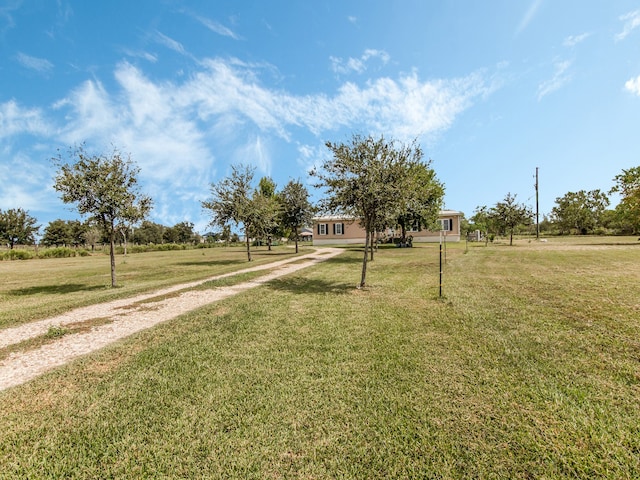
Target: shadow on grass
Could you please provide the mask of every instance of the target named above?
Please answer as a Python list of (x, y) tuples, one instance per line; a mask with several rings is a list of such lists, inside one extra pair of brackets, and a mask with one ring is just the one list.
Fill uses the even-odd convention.
[(53, 295), (70, 293), (82, 291), (92, 291), (105, 289), (105, 285), (97, 285), (89, 286), (81, 284), (65, 284), (61, 285), (47, 285), (16, 289), (8, 292), (9, 295), (16, 296), (26, 296), (40, 294), (49, 294)]
[(350, 284), (329, 282), (317, 279), (309, 279), (299, 276), (294, 277), (290, 277), (275, 279), (268, 282), (269, 287), (278, 290), (298, 294), (346, 294), (355, 289), (355, 284)]
[[(288, 256), (295, 255), (295, 251), (294, 250), (290, 251), (278, 251), (280, 252), (272, 251), (253, 251), (252, 249), (251, 254), (253, 256)], [(246, 256), (246, 251), (245, 254)]]
[(193, 261), (176, 263), (176, 265), (183, 266), (212, 266), (210, 267), (219, 266), (224, 266), (236, 264), (247, 263), (245, 257), (244, 261), (239, 259), (220, 260), (202, 261)]

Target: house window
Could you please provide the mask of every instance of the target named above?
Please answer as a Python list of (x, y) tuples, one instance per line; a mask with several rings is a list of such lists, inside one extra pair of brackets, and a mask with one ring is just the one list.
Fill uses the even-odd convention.
[(342, 223), (335, 223), (333, 226), (333, 231), (334, 235), (343, 235), (344, 233), (344, 224)]
[(440, 220), (441, 224), (441, 229), (444, 231), (452, 231), (453, 229), (453, 224), (452, 219), (442, 219)]
[(318, 223), (318, 234), (321, 235), (327, 235), (328, 233), (328, 224), (324, 223), (320, 223), (319, 225)]

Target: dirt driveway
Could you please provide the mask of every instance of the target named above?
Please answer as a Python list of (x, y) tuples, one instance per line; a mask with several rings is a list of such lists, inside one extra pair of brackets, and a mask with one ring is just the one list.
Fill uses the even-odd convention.
[[(210, 278), (196, 282), (187, 283), (133, 297), (76, 309), (59, 316), (0, 331), (0, 349), (47, 333), (51, 327), (60, 327), (93, 319), (110, 319), (107, 323), (92, 328), (87, 332), (64, 335), (53, 342), (32, 350), (10, 354), (0, 362), (0, 391), (24, 383), (45, 372), (135, 333), (193, 310), (252, 288), (274, 279), (297, 271), (338, 255), (342, 250), (334, 248), (321, 248), (313, 253)], [(254, 280), (231, 286), (205, 290), (189, 290), (205, 282), (257, 270), (272, 270), (266, 274)]]

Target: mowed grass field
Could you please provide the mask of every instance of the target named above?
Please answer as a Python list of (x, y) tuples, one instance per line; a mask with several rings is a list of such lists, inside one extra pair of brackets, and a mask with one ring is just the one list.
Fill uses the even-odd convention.
[[(438, 298), (438, 246), (421, 244), (411, 249), (382, 249), (368, 269), (368, 289), (356, 290), (362, 251), (347, 248), (341, 256), (150, 329), (17, 388), (0, 392), (0, 478), (616, 478), (640, 478), (640, 245), (636, 238), (553, 238), (545, 243), (519, 241), (512, 247), (448, 244), (443, 298)], [(49, 292), (62, 298), (71, 292)], [(35, 289), (24, 296), (43, 294)]]

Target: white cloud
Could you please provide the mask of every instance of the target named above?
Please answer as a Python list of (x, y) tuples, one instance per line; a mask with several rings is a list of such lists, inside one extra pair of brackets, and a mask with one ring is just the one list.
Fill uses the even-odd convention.
[(348, 74), (352, 72), (360, 74), (364, 72), (367, 68), (367, 63), (372, 59), (379, 59), (383, 65), (387, 64), (391, 57), (383, 50), (367, 49), (360, 58), (348, 58), (347, 60), (337, 57), (330, 56), (331, 67), (334, 72), (340, 74)]
[(229, 37), (236, 40), (241, 38), (233, 31), (227, 27), (217, 22), (201, 16), (195, 16), (196, 20), (197, 20), (207, 28), (213, 32), (223, 36)]
[(634, 94), (638, 96), (640, 96), (640, 76), (637, 76), (639, 77), (629, 79), (625, 84), (625, 89)]
[(27, 55), (21, 52), (19, 52), (16, 57), (18, 61), (23, 67), (40, 72), (41, 73), (46, 73), (53, 69), (54, 65), (48, 60)]
[(189, 56), (183, 45), (179, 42), (169, 37), (158, 31), (156, 31), (156, 41), (161, 44), (170, 49), (182, 55)]
[(25, 109), (18, 105), (15, 101), (11, 101), (0, 104), (0, 139), (9, 137), (20, 134), (26, 133), (34, 135), (49, 135), (51, 128), (43, 117), (43, 113), (38, 109)]
[(516, 35), (517, 35), (524, 31), (529, 24), (534, 18), (542, 3), (542, 0), (533, 0), (522, 19), (518, 26), (516, 30)]
[(55, 195), (52, 188), (42, 188), (43, 185), (52, 185), (51, 172), (48, 164), (44, 165), (41, 163), (32, 161), (29, 156), (22, 152), (17, 153), (3, 152), (3, 157), (8, 161), (0, 162), (0, 178), (12, 180), (0, 182), (0, 209), (21, 208), (28, 210), (42, 210), (54, 203)]
[(572, 76), (567, 72), (572, 63), (571, 61), (556, 61), (554, 64), (555, 70), (554, 75), (551, 79), (540, 84), (538, 88), (538, 93), (537, 97), (539, 101), (547, 95), (558, 90), (570, 81)]
[(126, 55), (130, 57), (139, 58), (145, 59), (151, 63), (156, 63), (158, 59), (157, 56), (148, 52), (143, 51), (139, 51), (127, 49), (123, 50)]
[[(138, 68), (126, 62), (119, 63), (114, 72), (117, 88), (110, 92), (100, 80), (85, 81), (53, 106), (64, 114), (64, 125), (59, 126), (55, 139), (63, 145), (71, 145), (84, 141), (92, 148), (108, 152), (112, 144), (127, 154), (140, 166), (146, 192), (155, 199), (154, 220), (170, 225), (185, 220), (186, 205), (192, 206), (209, 195), (209, 182), (213, 180), (219, 158), (253, 164), (264, 174), (271, 174), (273, 160), (274, 138), (280, 138), (291, 144), (294, 138), (310, 134), (320, 137), (343, 128), (384, 134), (402, 141), (422, 136), (434, 136), (450, 127), (460, 113), (493, 90), (492, 80), (480, 72), (456, 79), (421, 80), (415, 71), (395, 79), (382, 77), (360, 84), (346, 82), (333, 94), (296, 95), (266, 86), (260, 79), (266, 66), (248, 64), (235, 60), (217, 58), (198, 62), (200, 70), (177, 81), (156, 81), (148, 77)], [(22, 109), (13, 102), (0, 105), (0, 135), (34, 131), (55, 131), (43, 122), (41, 112)], [(322, 148), (299, 147), (299, 163), (307, 167), (318, 163)], [(362, 57), (371, 58), (381, 55), (376, 51), (367, 51)]]
[(619, 17), (620, 20), (624, 22), (623, 29), (620, 33), (615, 36), (615, 41), (620, 41), (624, 39), (635, 29), (640, 26), (640, 10), (636, 10), (627, 13)]
[(385, 78), (370, 81), (362, 86), (347, 82), (332, 96), (322, 94), (316, 95), (296, 96), (280, 91), (272, 91), (262, 86), (252, 73), (219, 59), (205, 61), (208, 70), (199, 73), (177, 91), (178, 103), (197, 109), (198, 116), (206, 122), (228, 115), (236, 122), (254, 126), (264, 132), (270, 131), (287, 140), (291, 139), (291, 128), (304, 128), (316, 135), (344, 127), (364, 126), (403, 137), (435, 133), (449, 127), (457, 115), (470, 105), (475, 97), (484, 95), (490, 90), (481, 74), (473, 74), (463, 78), (450, 80), (421, 81), (415, 72), (396, 80)]
[(590, 33), (584, 33), (582, 34), (573, 36), (573, 35), (568, 37), (564, 40), (563, 45), (566, 47), (572, 47), (582, 42), (588, 38), (592, 34)]

